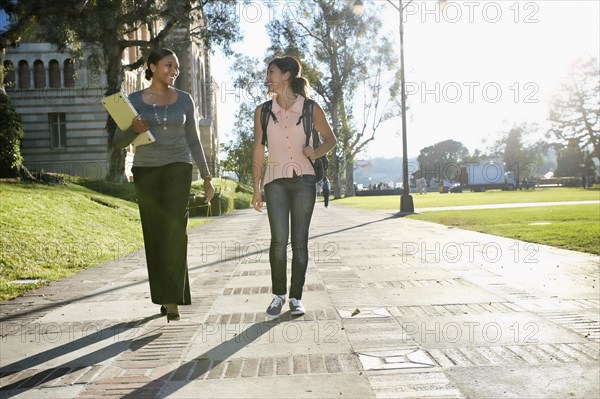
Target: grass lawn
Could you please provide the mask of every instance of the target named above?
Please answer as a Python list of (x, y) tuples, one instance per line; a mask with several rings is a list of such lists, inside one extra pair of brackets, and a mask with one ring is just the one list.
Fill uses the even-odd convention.
[[(553, 202), (587, 200), (600, 200), (600, 190), (586, 190), (579, 188), (539, 188), (534, 190), (524, 191), (507, 191), (493, 190), (480, 193), (468, 192), (448, 194), (430, 193), (424, 195), (412, 194), (415, 209), (422, 208), (453, 206), (533, 202)], [(366, 209), (392, 209), (399, 210), (400, 200), (398, 195), (391, 196), (353, 197), (335, 200), (335, 203)]]
[[(596, 254), (600, 254), (600, 205), (569, 205), (514, 208), (504, 208), (493, 212), (489, 210), (447, 211), (426, 212), (408, 217), (475, 231), (573, 250)], [(422, 208), (467, 205), (567, 201), (590, 200), (600, 200), (600, 191), (574, 188), (545, 188), (532, 191), (490, 191), (482, 193), (469, 193), (449, 194), (429, 193), (425, 195), (412, 195), (415, 208)], [(334, 203), (367, 209), (399, 209), (399, 196), (382, 196), (380, 197), (354, 197), (335, 201)]]
[(600, 255), (600, 205), (569, 205), (498, 209), (491, 212), (487, 210), (451, 211), (427, 212), (409, 217), (480, 232), (541, 244)]
[[(90, 181), (79, 184), (35, 184), (0, 180), (0, 301), (10, 298), (35, 287), (67, 276), (87, 268), (129, 253), (142, 247), (143, 240), (137, 204), (133, 202), (131, 185), (114, 185), (100, 181)], [(190, 227), (206, 222), (206, 218), (190, 219)], [(108, 196), (100, 192), (110, 192)]]

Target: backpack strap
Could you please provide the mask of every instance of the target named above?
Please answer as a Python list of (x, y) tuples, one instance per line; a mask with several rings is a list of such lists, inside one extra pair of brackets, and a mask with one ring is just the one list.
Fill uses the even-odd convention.
[(297, 123), (297, 125), (302, 122), (304, 130), (306, 137), (306, 146), (308, 146), (310, 142), (311, 135), (313, 135), (313, 148), (318, 148), (319, 142), (314, 140), (314, 129), (313, 125), (312, 120), (314, 101), (310, 99), (306, 98), (304, 102), (302, 115), (300, 117)]
[(261, 109), (261, 119), (262, 135), (261, 144), (267, 145), (267, 127), (271, 116), (273, 119), (274, 123), (279, 123), (275, 115), (272, 111), (272, 99), (263, 103)]

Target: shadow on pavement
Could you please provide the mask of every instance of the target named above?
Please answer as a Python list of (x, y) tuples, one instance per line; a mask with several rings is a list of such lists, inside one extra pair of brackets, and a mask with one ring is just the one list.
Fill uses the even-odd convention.
[[(135, 399), (148, 394), (150, 390), (157, 388), (157, 381), (163, 381), (163, 389), (160, 393), (161, 397), (171, 395), (179, 389), (195, 379), (202, 379), (203, 376), (224, 362), (247, 345), (255, 341), (268, 332), (284, 320), (286, 314), (282, 314), (279, 319), (253, 324), (236, 336), (222, 343), (197, 357), (179, 366), (176, 370), (167, 373), (150, 383), (131, 392), (122, 397), (128, 399)], [(186, 377), (194, 365), (197, 362), (193, 378), (186, 379)], [(177, 380), (177, 384), (165, 385), (171, 375)]]
[[(163, 335), (159, 333), (152, 335), (122, 340), (120, 339), (109, 345), (58, 366), (38, 372), (38, 373), (0, 388), (3, 398), (11, 397), (19, 393), (22, 389), (29, 389), (41, 384), (48, 382), (91, 365), (95, 365), (114, 357), (129, 349), (138, 350)], [(88, 336), (80, 338), (72, 342), (29, 357), (0, 368), (0, 375), (5, 377), (36, 366), (76, 351), (88, 346), (112, 337), (117, 337), (121, 334), (126, 333), (131, 337), (139, 326), (161, 316), (156, 315), (137, 322), (121, 323), (95, 332), (92, 339)]]

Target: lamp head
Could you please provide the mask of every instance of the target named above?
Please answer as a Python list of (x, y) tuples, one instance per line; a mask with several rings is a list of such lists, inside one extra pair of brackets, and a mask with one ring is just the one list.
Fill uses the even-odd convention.
[(364, 6), (363, 1), (359, 0), (355, 0), (353, 6), (353, 11), (355, 15), (359, 17), (362, 16), (362, 15), (364, 11)]

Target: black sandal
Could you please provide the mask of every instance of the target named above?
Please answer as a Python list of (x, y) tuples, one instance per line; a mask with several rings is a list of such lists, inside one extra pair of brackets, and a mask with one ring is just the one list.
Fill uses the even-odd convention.
[(163, 305), (161, 305), (160, 310), (160, 314), (163, 316), (167, 315), (167, 308)]
[(179, 321), (180, 319), (180, 314), (178, 313), (167, 313), (167, 320), (168, 324), (170, 321)]

